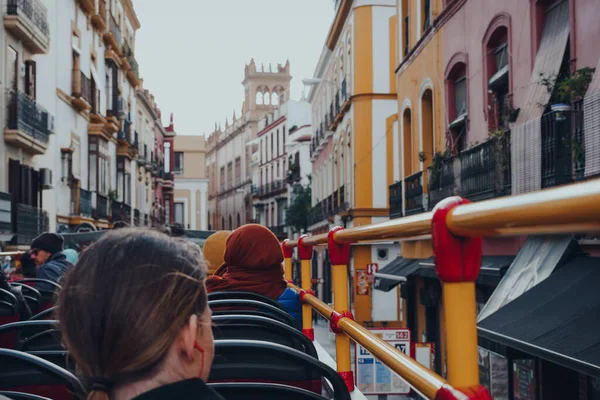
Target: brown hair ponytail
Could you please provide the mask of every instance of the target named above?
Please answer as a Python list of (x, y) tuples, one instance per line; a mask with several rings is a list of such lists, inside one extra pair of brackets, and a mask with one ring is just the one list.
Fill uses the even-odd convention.
[(120, 385), (148, 378), (160, 367), (171, 345), (191, 314), (201, 315), (207, 306), (207, 299), (205, 287), (206, 270), (200, 251), (181, 241), (157, 232), (134, 229), (120, 229), (107, 233), (84, 252), (77, 264), (69, 270), (63, 279), (62, 289), (58, 298), (58, 312), (59, 326), (68, 350), (74, 359), (88, 390), (87, 400), (108, 400), (112, 391)]

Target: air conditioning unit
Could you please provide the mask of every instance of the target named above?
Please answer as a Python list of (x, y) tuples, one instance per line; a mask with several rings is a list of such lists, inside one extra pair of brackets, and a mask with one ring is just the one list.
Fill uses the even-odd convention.
[(54, 133), (55, 127), (55, 119), (53, 115), (48, 115), (48, 126), (47, 126), (49, 133)]
[(40, 184), (43, 190), (52, 188), (52, 170), (51, 170), (47, 168), (44, 168), (40, 169)]

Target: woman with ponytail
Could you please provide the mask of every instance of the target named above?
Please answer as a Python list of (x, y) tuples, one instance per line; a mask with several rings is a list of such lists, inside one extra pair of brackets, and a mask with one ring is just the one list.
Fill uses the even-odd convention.
[(78, 373), (88, 389), (87, 400), (223, 399), (205, 384), (210, 372), (214, 351), (210, 311), (205, 287), (206, 269), (199, 249), (157, 232), (124, 228), (106, 234), (82, 253), (78, 263), (69, 270), (63, 279), (58, 301), (59, 326), (67, 349), (76, 362)]

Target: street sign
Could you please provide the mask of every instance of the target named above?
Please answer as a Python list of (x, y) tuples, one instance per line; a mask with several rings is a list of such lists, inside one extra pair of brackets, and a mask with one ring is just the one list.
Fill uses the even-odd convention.
[[(409, 394), (411, 389), (407, 382), (374, 357), (368, 350), (355, 343), (355, 366), (356, 386), (364, 395), (396, 395)], [(367, 328), (373, 335), (377, 336), (408, 356), (411, 357), (411, 347), (410, 330), (402, 328)]]

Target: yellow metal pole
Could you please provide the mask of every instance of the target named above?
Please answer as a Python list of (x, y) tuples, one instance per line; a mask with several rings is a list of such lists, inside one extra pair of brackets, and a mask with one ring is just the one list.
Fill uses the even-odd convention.
[(455, 388), (481, 391), (479, 380), (475, 293), (475, 282), (479, 276), (482, 253), (482, 238), (464, 238), (456, 236), (448, 229), (447, 218), (452, 210), (469, 201), (458, 197), (451, 197), (443, 200), (434, 208), (432, 222), (432, 240), (437, 274), (442, 284), (446, 324), (447, 360), (448, 381)]
[(352, 314), (349, 308), (348, 281), (348, 275), (347, 268), (350, 258), (350, 244), (338, 244), (334, 238), (335, 233), (344, 230), (340, 227), (333, 227), (328, 234), (328, 245), (329, 257), (332, 264), (332, 279), (334, 295), (334, 313), (331, 319), (331, 327), (336, 336), (336, 356), (337, 372), (344, 380), (350, 392), (354, 390), (354, 382), (353, 373), (351, 367), (351, 359), (350, 338), (339, 328), (338, 323), (343, 317), (347, 317), (352, 318)]
[[(348, 282), (347, 265), (332, 265), (332, 276), (334, 296), (334, 310), (340, 314), (348, 311), (349, 307)], [(336, 354), (337, 372), (344, 372), (351, 371), (351, 361), (350, 338), (342, 332), (336, 334), (335, 340), (336, 342)]]
[(308, 246), (303, 243), (303, 240), (308, 236), (304, 235), (299, 238), (298, 250), (298, 254), (301, 261), (301, 286), (303, 290), (301, 293), (301, 298), (303, 303), (302, 308), (302, 331), (305, 336), (314, 341), (314, 330), (312, 324), (312, 309), (310, 305), (304, 301), (304, 294), (308, 293), (312, 293), (311, 264), (313, 250), (312, 246)]
[(287, 238), (282, 244), (282, 249), (284, 256), (284, 276), (285, 280), (289, 282), (290, 281), (292, 280), (292, 270), (293, 252), (293, 248), (289, 247), (286, 245), (289, 240)]
[(477, 340), (476, 322), (475, 282), (461, 282), (451, 283), (446, 281), (443, 285), (443, 297), (445, 310), (446, 332), (446, 344), (448, 376), (449, 383), (460, 388), (470, 387), (479, 384), (479, 374)]

